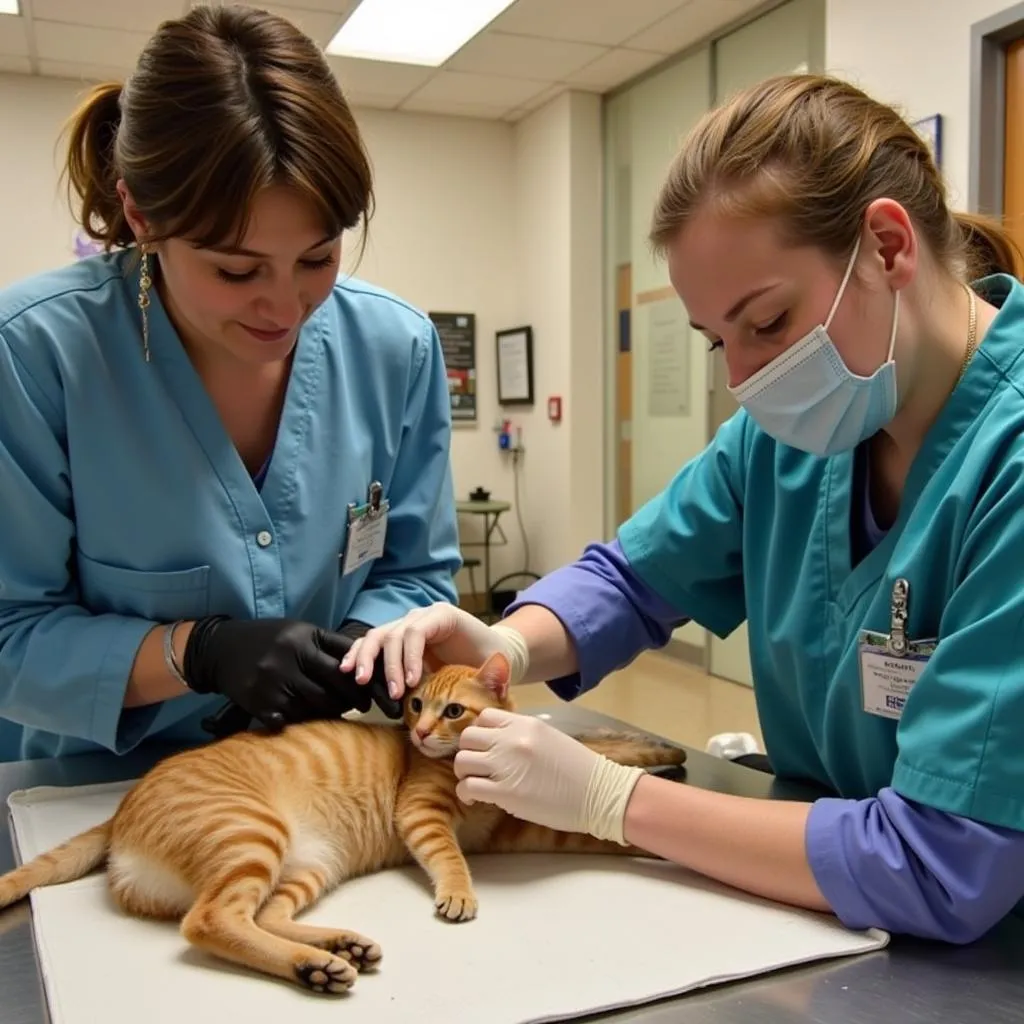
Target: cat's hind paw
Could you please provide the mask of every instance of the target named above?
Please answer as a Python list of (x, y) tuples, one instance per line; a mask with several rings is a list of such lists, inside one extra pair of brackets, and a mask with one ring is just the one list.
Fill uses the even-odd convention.
[(476, 896), (471, 890), (462, 890), (452, 893), (438, 892), (435, 901), (435, 907), (439, 915), (447, 920), (454, 922), (460, 922), (474, 919), (477, 915), (478, 903)]
[(382, 951), (379, 945), (366, 937), (350, 932), (339, 934), (333, 944), (326, 947), (331, 952), (351, 963), (358, 973), (375, 969), (380, 963), (382, 959)]
[(295, 964), (294, 971), (299, 985), (318, 993), (343, 994), (351, 988), (358, 976), (356, 968), (345, 960), (337, 957), (326, 955), (322, 957), (312, 957)]

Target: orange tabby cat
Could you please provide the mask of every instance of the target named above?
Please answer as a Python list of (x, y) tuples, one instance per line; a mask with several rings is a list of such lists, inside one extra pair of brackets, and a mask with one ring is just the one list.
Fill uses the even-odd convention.
[[(452, 922), (473, 919), (478, 905), (464, 853), (565, 851), (645, 855), (636, 849), (522, 822), (490, 804), (463, 805), (456, 797), (452, 762), (462, 730), (487, 706), (511, 708), (508, 662), (496, 654), (478, 670), (457, 666), (440, 669), (405, 698), (404, 728), (339, 720), (296, 724), (275, 735), (244, 733), (169, 757), (145, 774), (125, 796), (111, 819), (0, 878), (0, 909), (26, 896), (34, 888), (72, 881), (106, 863), (110, 889), (117, 904), (131, 915), (179, 921), (186, 940), (217, 956), (322, 993), (348, 991), (360, 971), (377, 966), (382, 954), (376, 942), (353, 932), (297, 923), (294, 918), (343, 880), (416, 860), (432, 879), (437, 913)], [(609, 734), (580, 739), (618, 762), (642, 767), (682, 764), (685, 752), (644, 738)]]

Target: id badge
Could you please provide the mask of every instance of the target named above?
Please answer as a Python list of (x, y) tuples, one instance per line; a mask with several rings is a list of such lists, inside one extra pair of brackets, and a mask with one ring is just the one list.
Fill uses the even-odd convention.
[(908, 696), (937, 647), (937, 639), (913, 641), (906, 636), (906, 624), (909, 595), (909, 585), (906, 580), (900, 579), (894, 584), (891, 606), (891, 629), (889, 635), (864, 629), (860, 633), (858, 643), (863, 709), (867, 713), (895, 720), (900, 720)]
[(348, 575), (383, 555), (385, 546), (389, 502), (382, 497), (382, 485), (376, 481), (370, 486), (368, 501), (362, 505), (349, 504), (348, 509), (348, 526), (345, 550), (342, 559), (342, 575)]

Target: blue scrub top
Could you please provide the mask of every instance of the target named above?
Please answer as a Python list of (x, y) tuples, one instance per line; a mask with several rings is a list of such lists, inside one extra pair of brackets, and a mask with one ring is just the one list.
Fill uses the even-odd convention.
[[(812, 779), (850, 798), (870, 797), (890, 785), (906, 799), (999, 826), (1024, 830), (1024, 334), (1024, 285), (998, 274), (974, 285), (1000, 311), (963, 377), (925, 438), (908, 476), (897, 521), (877, 546), (858, 562), (850, 542), (863, 496), (852, 488), (855, 452), (822, 459), (776, 443), (742, 410), (724, 424), (708, 449), (684, 468), (665, 491), (640, 509), (619, 531), (619, 541), (637, 574), (674, 606), (723, 639), (746, 619), (758, 711), (771, 762), (779, 775)], [(908, 696), (899, 721), (864, 711), (858, 643), (861, 630), (890, 633), (892, 591), (899, 577), (910, 583), (907, 631), (911, 640), (938, 639), (938, 646)]]
[[(429, 318), (391, 294), (354, 279), (341, 280), (300, 332), (274, 452), (259, 486), (246, 470), (154, 291), (149, 310), (151, 361), (143, 359), (136, 261), (130, 251), (88, 259), (15, 285), (0, 294), (0, 761), (105, 749), (123, 754), (150, 736), (176, 741), (208, 739), (198, 722), (224, 699), (190, 694), (150, 707), (121, 710), (136, 648), (154, 624), (218, 613), (244, 618), (290, 616), (333, 629), (348, 617), (378, 625), (421, 605), (458, 599), (453, 578), (461, 564), (449, 461), (450, 417), (447, 381), (438, 336)], [(376, 480), (390, 503), (384, 555), (346, 576), (342, 572), (349, 503), (363, 504)]]

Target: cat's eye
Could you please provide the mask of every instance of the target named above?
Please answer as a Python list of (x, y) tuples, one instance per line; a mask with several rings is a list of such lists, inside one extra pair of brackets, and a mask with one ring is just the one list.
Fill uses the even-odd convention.
[(449, 703), (445, 708), (443, 713), (444, 717), (451, 719), (456, 719), (462, 716), (465, 710), (463, 706), (457, 703)]
[(422, 700), (418, 697), (413, 697), (410, 701), (410, 708), (414, 713), (419, 714), (422, 710)]

